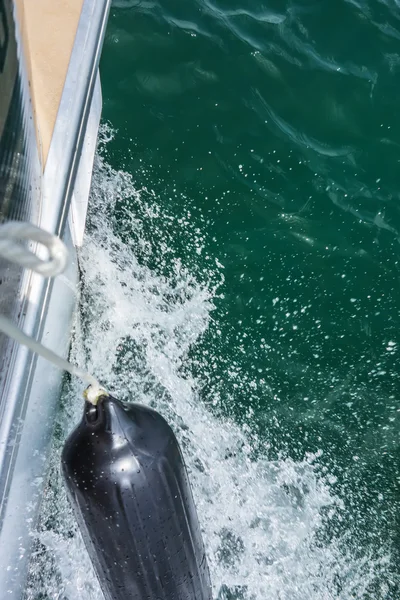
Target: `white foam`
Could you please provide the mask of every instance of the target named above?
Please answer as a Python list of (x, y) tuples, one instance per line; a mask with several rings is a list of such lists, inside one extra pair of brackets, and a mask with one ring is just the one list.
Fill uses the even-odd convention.
[[(197, 342), (209, 325), (215, 287), (208, 281), (198, 279), (171, 254), (167, 256), (169, 276), (152, 271), (145, 260), (152, 252), (148, 239), (141, 239), (142, 258), (140, 262), (131, 243), (124, 243), (114, 231), (113, 212), (117, 201), (125, 200), (130, 207), (129, 215), (132, 238), (140, 241), (142, 223), (135, 213), (143, 212), (143, 194), (137, 192), (128, 174), (115, 171), (97, 156), (91, 196), (90, 224), (81, 259), (84, 283), (80, 315), (77, 319), (72, 358), (95, 374), (105, 386), (121, 398), (144, 402), (160, 410), (172, 425), (181, 443), (190, 474), (205, 540), (214, 588), (214, 597), (260, 600), (359, 600), (384, 564), (376, 557), (355, 558), (345, 538), (325, 542), (320, 534), (324, 521), (335, 518), (342, 507), (330, 492), (328, 482), (316, 476), (317, 455), (297, 463), (290, 460), (270, 461), (265, 457), (252, 459), (251, 434), (234, 423), (216, 417), (199, 401), (196, 379), (182, 374), (181, 368), (190, 347)], [(59, 474), (59, 453), (64, 439), (80, 417), (82, 406), (80, 383), (73, 380), (65, 391), (64, 404), (55, 439), (51, 476), (44, 505), (36, 557), (33, 561), (27, 599), (100, 600), (102, 596), (69, 507)], [(153, 210), (160, 215), (154, 198), (144, 212)], [(215, 273), (210, 273), (210, 281), (216, 281)]]

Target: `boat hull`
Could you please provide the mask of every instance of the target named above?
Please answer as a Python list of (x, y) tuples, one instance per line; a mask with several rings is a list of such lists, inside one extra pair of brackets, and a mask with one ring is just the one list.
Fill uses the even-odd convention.
[[(20, 137), (26, 145), (8, 146), (12, 161), (7, 163), (18, 167), (17, 154), (24, 146), (33, 153), (24, 176), (29, 194), (15, 193), (12, 201), (0, 208), (3, 219), (15, 218), (32, 222), (62, 238), (70, 251), (70, 262), (65, 273), (52, 281), (26, 270), (20, 270), (4, 263), (0, 264), (0, 281), (8, 281), (7, 293), (8, 303), (0, 309), (11, 317), (25, 333), (34, 337), (63, 357), (68, 356), (73, 315), (77, 305), (79, 276), (76, 247), (82, 243), (93, 162), (102, 104), (98, 64), (109, 8), (109, 0), (83, 0), (53, 129), (44, 162), (29, 94), (29, 67), (23, 58), (25, 50), (19, 29), (17, 7), (11, 0), (0, 0), (0, 7), (7, 7), (7, 35), (0, 35), (0, 43), (14, 53), (12, 66), (18, 58), (16, 81), (20, 81)], [(46, 479), (51, 438), (62, 385), (63, 373), (25, 348), (3, 337), (0, 341), (0, 588), (2, 596), (18, 600), (23, 597), (33, 539)], [(0, 188), (10, 190), (10, 168), (5, 166), (0, 173)], [(0, 133), (4, 125), (5, 108), (0, 116)], [(0, 72), (0, 85), (5, 89), (6, 81)]]

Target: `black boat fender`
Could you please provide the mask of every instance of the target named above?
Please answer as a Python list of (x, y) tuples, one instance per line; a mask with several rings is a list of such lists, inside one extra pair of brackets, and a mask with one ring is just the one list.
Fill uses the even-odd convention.
[(210, 579), (200, 527), (188, 477), (181, 452), (174, 433), (163, 417), (152, 409), (141, 405), (124, 403), (108, 395), (100, 396), (96, 406), (86, 401), (82, 420), (66, 441), (62, 455), (62, 469), (69, 496), (84, 540), (106, 600), (212, 600)]

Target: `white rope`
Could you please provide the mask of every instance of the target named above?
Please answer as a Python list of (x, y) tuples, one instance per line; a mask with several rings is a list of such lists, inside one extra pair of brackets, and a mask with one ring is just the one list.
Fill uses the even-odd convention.
[[(53, 277), (63, 272), (68, 264), (68, 250), (60, 238), (29, 223), (12, 221), (0, 225), (0, 256), (20, 266), (34, 271), (45, 277)], [(91, 387), (91, 392), (85, 396), (95, 404), (99, 396), (107, 393), (101, 389), (99, 383), (93, 376), (70, 363), (23, 332), (7, 317), (0, 315), (0, 330), (19, 343), (24, 345), (61, 369), (65, 370), (87, 382)], [(45, 247), (49, 255), (47, 259), (43, 259), (27, 248), (23, 242), (35, 242)]]
[(59, 356), (54, 352), (23, 332), (13, 323), (7, 318), (0, 314), (0, 330), (7, 335), (19, 343), (26, 346), (31, 350), (56, 365), (60, 369), (65, 370), (87, 382), (91, 386), (99, 387), (97, 380), (92, 376)]
[[(62, 241), (56, 236), (39, 228), (32, 224), (23, 222), (10, 221), (0, 226), (0, 256), (8, 260), (25, 268), (30, 269), (46, 277), (52, 277), (57, 275), (65, 270), (68, 260), (68, 250)], [(43, 246), (48, 250), (49, 255), (48, 259), (43, 259), (27, 248), (23, 241), (37, 242)]]

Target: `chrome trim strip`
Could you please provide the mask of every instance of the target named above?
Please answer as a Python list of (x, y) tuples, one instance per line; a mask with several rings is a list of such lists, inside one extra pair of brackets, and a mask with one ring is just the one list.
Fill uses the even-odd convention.
[(102, 94), (101, 89), (100, 76), (97, 75), (93, 96), (91, 109), (88, 120), (86, 133), (84, 142), (84, 146), (75, 180), (74, 191), (72, 195), (69, 216), (70, 227), (72, 232), (74, 245), (77, 247), (82, 247), (85, 227), (92, 173), (95, 153), (97, 146), (97, 134), (100, 121), (102, 106)]
[[(54, 130), (45, 169), (45, 179), (52, 182), (52, 187), (45, 186), (43, 197), (43, 215), (42, 226), (59, 234), (63, 231), (77, 169), (91, 103), (101, 51), (111, 0), (84, 0), (80, 19)], [(64, 207), (60, 214), (60, 206)]]

